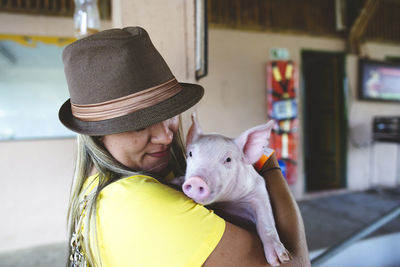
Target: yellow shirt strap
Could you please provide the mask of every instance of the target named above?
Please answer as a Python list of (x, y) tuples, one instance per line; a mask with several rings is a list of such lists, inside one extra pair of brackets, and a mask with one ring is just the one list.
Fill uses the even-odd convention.
[(266, 147), (264, 148), (264, 152), (260, 159), (254, 164), (254, 166), (257, 171), (260, 171), (269, 158), (272, 156), (275, 151), (273, 149)]

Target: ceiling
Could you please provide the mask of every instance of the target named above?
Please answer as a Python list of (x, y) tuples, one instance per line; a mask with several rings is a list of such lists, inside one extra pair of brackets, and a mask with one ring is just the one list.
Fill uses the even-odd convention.
[[(248, 30), (328, 36), (332, 36), (347, 39), (350, 52), (357, 52), (360, 44), (368, 40), (392, 43), (400, 43), (400, 0), (207, 0), (207, 5), (208, 20), (210, 27), (219, 27), (235, 29)], [(0, 12), (6, 12), (58, 16), (73, 16), (75, 6), (73, 0), (0, 0)], [(111, 19), (111, 0), (98, 0), (101, 19)]]
[(285, 0), (207, 0), (208, 21), (210, 26), (245, 30), (253, 30), (273, 32), (303, 34), (325, 36), (332, 36), (347, 39), (349, 51), (358, 53), (360, 43), (368, 40), (393, 43), (400, 43), (400, 0)]

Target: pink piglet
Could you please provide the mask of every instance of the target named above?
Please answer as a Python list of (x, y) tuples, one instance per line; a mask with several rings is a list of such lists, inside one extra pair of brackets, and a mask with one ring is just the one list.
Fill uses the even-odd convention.
[(187, 168), (182, 189), (185, 194), (199, 204), (208, 205), (215, 203), (227, 214), (240, 217), (255, 224), (259, 236), (263, 244), (266, 258), (269, 264), (276, 267), (290, 259), (289, 253), (281, 242), (277, 232), (267, 189), (263, 177), (254, 169), (253, 165), (262, 155), (268, 144), (270, 133), (274, 125), (273, 121), (252, 128), (244, 132), (238, 137), (234, 139), (217, 134), (203, 134), (193, 113), (192, 124), (187, 135)]

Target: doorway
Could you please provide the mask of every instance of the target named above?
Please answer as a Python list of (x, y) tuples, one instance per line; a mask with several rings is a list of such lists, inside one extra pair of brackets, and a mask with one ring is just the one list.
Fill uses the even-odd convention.
[(338, 189), (346, 186), (347, 138), (347, 124), (345, 82), (345, 54), (341, 53), (313, 51), (302, 51), (302, 64), (303, 86), (304, 90), (303, 97), (304, 109), (304, 147), (306, 191), (309, 192)]

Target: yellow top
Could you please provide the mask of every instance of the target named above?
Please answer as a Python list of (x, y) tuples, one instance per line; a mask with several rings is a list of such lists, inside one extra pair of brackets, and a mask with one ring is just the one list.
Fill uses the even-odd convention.
[[(186, 197), (183, 193), (170, 188), (151, 177), (143, 175), (136, 175), (131, 177), (121, 179), (105, 187), (100, 193), (97, 200), (97, 235), (100, 255), (103, 266), (121, 267), (138, 266), (144, 267), (181, 266), (201, 266), (214, 249), (222, 237), (225, 227), (225, 221), (210, 210)], [(93, 181), (97, 176), (93, 176), (87, 179)], [(92, 239), (91, 244), (95, 244)]]

